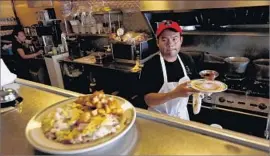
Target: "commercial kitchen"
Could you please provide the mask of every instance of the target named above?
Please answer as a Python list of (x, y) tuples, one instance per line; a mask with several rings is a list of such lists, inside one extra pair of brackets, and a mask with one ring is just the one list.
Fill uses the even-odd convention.
[[(70, 0), (66, 1), (51, 0), (41, 1), (23, 1), (7, 0), (0, 2), (1, 13), (0, 17), (1, 57), (1, 154), (8, 155), (76, 154), (71, 150), (65, 153), (56, 150), (49, 152), (31, 142), (27, 133), (28, 123), (33, 120), (36, 114), (58, 103), (102, 90), (105, 94), (123, 98), (135, 107), (136, 112), (134, 124), (122, 135), (113, 139), (102, 148), (88, 149), (81, 153), (89, 155), (223, 155), (270, 155), (270, 119), (269, 86), (269, 11), (270, 1), (224, 1), (220, 2), (208, 1), (97, 1), (93, 0), (83, 1)], [(141, 90), (146, 84), (141, 83), (141, 75), (145, 65), (159, 53), (156, 32), (160, 23), (166, 20), (176, 21), (181, 27), (183, 42), (180, 52), (191, 57), (198, 72), (208, 70), (217, 72), (215, 79), (227, 85), (226, 91), (206, 95), (201, 101), (199, 113), (194, 113), (194, 99), (190, 95), (187, 106), (190, 120), (186, 120), (149, 110)], [(42, 50), (42, 54), (28, 59), (27, 71), (28, 78), (21, 77), (20, 67), (27, 65), (18, 63), (15, 56), (17, 52), (12, 50), (15, 29), (21, 28), (26, 37), (31, 43), (26, 45), (30, 55)], [(241, 60), (236, 63), (232, 60)]]

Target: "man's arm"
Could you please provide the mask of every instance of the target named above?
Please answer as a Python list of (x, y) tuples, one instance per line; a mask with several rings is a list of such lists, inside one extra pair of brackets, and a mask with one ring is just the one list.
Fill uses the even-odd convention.
[(42, 52), (43, 51), (39, 51), (35, 53), (31, 54), (25, 54), (24, 50), (20, 48), (18, 49), (17, 50), (17, 51), (22, 58), (25, 59), (29, 59), (34, 58), (41, 54)]
[(149, 107), (159, 105), (176, 98), (181, 97), (187, 97), (191, 95), (193, 93), (197, 92), (197, 91), (193, 89), (188, 87), (188, 83), (190, 82), (186, 82), (186, 83), (181, 84), (178, 86), (173, 90), (167, 93), (150, 93), (145, 95), (144, 98), (146, 103)]

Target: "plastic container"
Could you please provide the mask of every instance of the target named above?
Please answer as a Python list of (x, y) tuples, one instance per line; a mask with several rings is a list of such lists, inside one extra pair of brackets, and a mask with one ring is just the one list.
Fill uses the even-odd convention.
[(78, 34), (79, 32), (79, 26), (77, 25), (72, 25), (72, 29), (74, 33)]
[(79, 31), (81, 34), (85, 34), (87, 32), (85, 30), (86, 26), (82, 25), (80, 25), (79, 30)]

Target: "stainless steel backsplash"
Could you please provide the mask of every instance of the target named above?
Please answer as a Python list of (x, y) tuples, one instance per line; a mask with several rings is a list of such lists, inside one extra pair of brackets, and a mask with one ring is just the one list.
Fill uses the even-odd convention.
[(256, 36), (229, 36), (224, 35), (220, 36), (200, 35), (193, 35), (191, 36), (184, 36), (184, 43), (182, 47), (182, 50), (197, 50), (204, 51), (220, 56), (244, 56), (248, 57), (252, 59), (259, 58), (269, 58), (269, 37), (265, 36), (260, 37)]

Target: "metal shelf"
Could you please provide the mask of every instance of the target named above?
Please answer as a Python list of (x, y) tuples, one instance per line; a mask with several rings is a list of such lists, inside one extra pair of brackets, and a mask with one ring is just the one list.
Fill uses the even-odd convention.
[(184, 34), (182, 35), (225, 35), (240, 36), (254, 36), (261, 37), (259, 36), (265, 37), (269, 36), (269, 32), (227, 32), (211, 31), (187, 31), (182, 33)]
[(16, 26), (18, 24), (10, 24), (12, 25), (8, 24), (3, 24), (1, 25), (0, 23), (0, 27), (9, 26)]
[(70, 37), (73, 36), (79, 36), (88, 37), (86, 36), (92, 37), (90, 36), (95, 37), (107, 37), (110, 35), (108, 34), (93, 34), (87, 33), (83, 34), (79, 33), (70, 33), (72, 34), (68, 34), (66, 35)]

